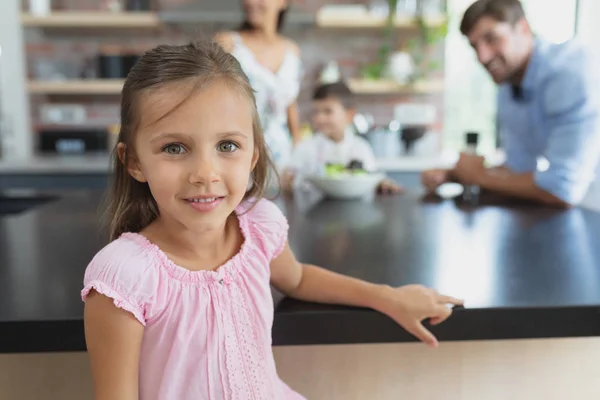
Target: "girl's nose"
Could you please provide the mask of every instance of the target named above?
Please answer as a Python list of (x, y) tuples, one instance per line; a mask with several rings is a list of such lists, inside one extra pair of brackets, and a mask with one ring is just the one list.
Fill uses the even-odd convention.
[(197, 184), (207, 184), (217, 182), (220, 180), (218, 172), (214, 161), (209, 158), (203, 158), (198, 160), (194, 165), (192, 172), (190, 175), (190, 183)]

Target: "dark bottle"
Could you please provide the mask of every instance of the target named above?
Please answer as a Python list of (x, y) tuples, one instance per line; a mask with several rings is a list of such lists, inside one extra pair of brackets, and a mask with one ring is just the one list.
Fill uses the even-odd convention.
[[(477, 149), (479, 138), (479, 134), (476, 132), (467, 132), (466, 137), (466, 145), (464, 151), (465, 153), (475, 155), (477, 154)], [(475, 185), (464, 185), (463, 200), (470, 203), (475, 203), (477, 202), (480, 190), (479, 186)]]

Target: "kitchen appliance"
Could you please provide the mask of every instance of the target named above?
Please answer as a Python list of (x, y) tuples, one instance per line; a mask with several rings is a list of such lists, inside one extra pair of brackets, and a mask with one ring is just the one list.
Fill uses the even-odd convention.
[(151, 0), (126, 0), (125, 3), (125, 9), (128, 11), (147, 11), (151, 10)]
[(365, 136), (367, 140), (371, 145), (374, 154), (376, 158), (397, 158), (400, 154), (401, 150), (400, 145), (400, 126), (397, 121), (393, 121), (386, 127), (376, 127), (373, 129)]
[(140, 55), (119, 46), (103, 46), (97, 58), (98, 64), (99, 78), (106, 79), (125, 79), (131, 69), (140, 58)]
[(394, 117), (402, 126), (402, 130), (400, 139), (404, 147), (404, 153), (408, 155), (415, 155), (415, 144), (427, 134), (428, 128), (436, 122), (436, 116), (437, 112), (435, 105), (424, 103), (399, 103), (394, 108)]
[(51, 129), (41, 130), (38, 132), (39, 140), (39, 149), (41, 153), (50, 153), (66, 155), (67, 154), (80, 154), (98, 152), (106, 152), (108, 149), (108, 135), (106, 129), (80, 128), (66, 128), (64, 129)]
[(427, 130), (426, 126), (404, 126), (401, 131), (401, 136), (400, 138), (404, 146), (404, 153), (408, 155), (414, 155), (414, 144), (426, 134)]

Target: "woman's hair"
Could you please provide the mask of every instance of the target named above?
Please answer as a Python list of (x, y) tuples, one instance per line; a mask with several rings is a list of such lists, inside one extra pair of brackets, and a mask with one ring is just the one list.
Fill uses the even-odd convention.
[(120, 159), (115, 148), (113, 152), (114, 175), (107, 208), (110, 240), (116, 239), (124, 232), (139, 232), (156, 219), (160, 212), (147, 183), (138, 182), (128, 173), (128, 166), (132, 162), (136, 162), (135, 137), (141, 118), (140, 99), (175, 84), (180, 84), (173, 89), (177, 91), (184, 85), (190, 91), (184, 91), (181, 102), (175, 108), (182, 104), (205, 85), (216, 80), (223, 80), (247, 97), (253, 113), (253, 133), (255, 150), (258, 154), (258, 161), (252, 173), (252, 184), (243, 198), (261, 198), (264, 194), (268, 178), (274, 169), (268, 153), (256, 108), (254, 93), (245, 74), (236, 58), (225, 51), (217, 44), (211, 41), (200, 41), (182, 45), (161, 45), (145, 53), (129, 72), (122, 89), (121, 108), (121, 125), (117, 142), (125, 145), (124, 156)]
[[(281, 32), (283, 28), (285, 22), (285, 18), (288, 11), (289, 7), (285, 7), (287, 8), (281, 10), (278, 15), (277, 24), (277, 32)], [(242, 22), (242, 23), (238, 29), (240, 31), (244, 31), (253, 30), (254, 28), (250, 22), (246, 20)]]
[(478, 0), (466, 9), (459, 29), (463, 35), (468, 35), (481, 18), (485, 17), (489, 17), (501, 22), (507, 22), (513, 26), (525, 16), (523, 6), (519, 0)]

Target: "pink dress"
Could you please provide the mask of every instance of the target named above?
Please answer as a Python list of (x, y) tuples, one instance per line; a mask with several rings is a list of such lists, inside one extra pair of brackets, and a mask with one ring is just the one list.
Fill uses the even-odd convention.
[(236, 211), (245, 241), (239, 253), (215, 271), (191, 271), (174, 264), (159, 248), (138, 233), (126, 233), (105, 247), (93, 258), (85, 273), (82, 297), (84, 301), (92, 288), (113, 299), (115, 305), (131, 313), (145, 328), (141, 348), (139, 372), (140, 400), (221, 400), (225, 399), (258, 400), (276, 399), (299, 400), (304, 398), (293, 391), (278, 377), (271, 347), (271, 332), (274, 308), (270, 287), (270, 261), (281, 253), (287, 238), (287, 221), (276, 205), (266, 200), (260, 200), (251, 211), (244, 213), (241, 205)]

